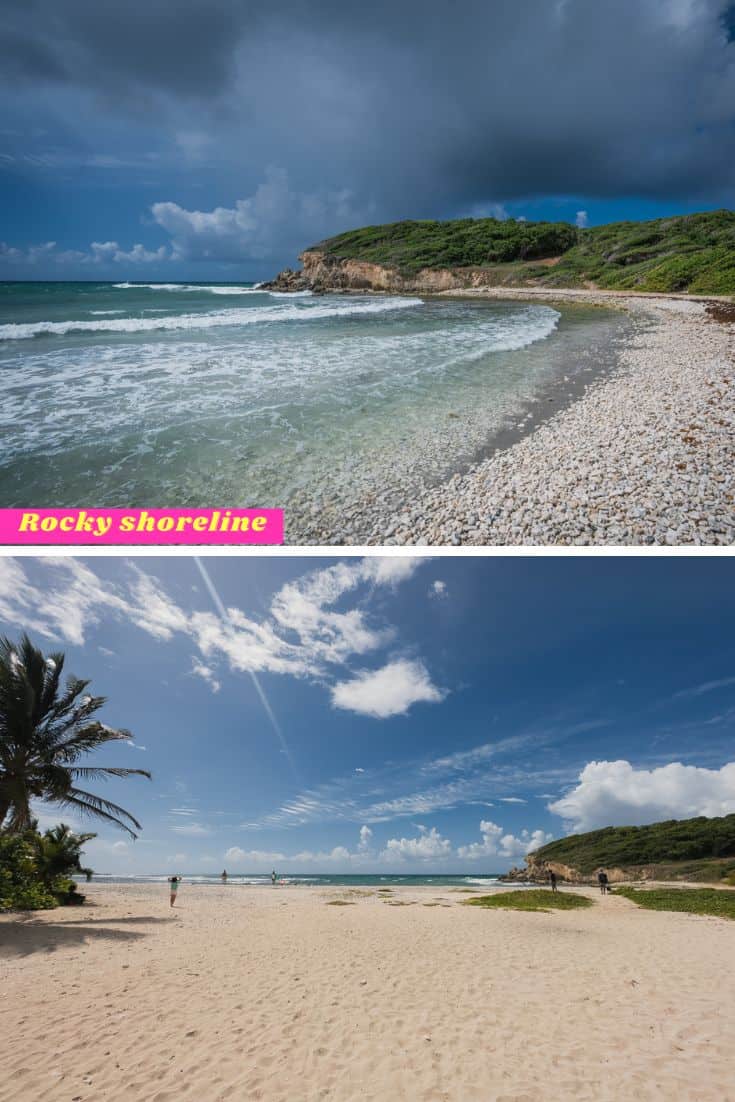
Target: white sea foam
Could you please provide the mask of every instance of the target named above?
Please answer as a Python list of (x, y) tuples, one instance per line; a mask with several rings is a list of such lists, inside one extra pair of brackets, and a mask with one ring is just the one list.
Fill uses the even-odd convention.
[(43, 335), (64, 335), (74, 332), (106, 332), (131, 333), (161, 330), (198, 330), (230, 326), (241, 326), (267, 322), (306, 321), (325, 318), (375, 314), (418, 306), (423, 300), (412, 298), (386, 298), (367, 302), (352, 301), (301, 308), (297, 306), (267, 306), (194, 314), (173, 315), (160, 318), (131, 318), (96, 321), (74, 320), (59, 322), (44, 321), (31, 323), (15, 323), (0, 325), (0, 340), (12, 340), (27, 339)]
[(276, 292), (262, 289), (262, 283), (257, 283), (252, 286), (180, 284), (152, 283), (138, 283), (124, 282), (112, 285), (117, 289), (130, 290), (148, 289), (158, 291), (190, 293), (207, 293), (228, 296), (257, 294), (275, 297), (308, 297), (313, 294), (309, 289), (297, 292)]
[(89, 313), (96, 316), (107, 315), (117, 315), (125, 313), (125, 310), (121, 309), (117, 310), (90, 310)]

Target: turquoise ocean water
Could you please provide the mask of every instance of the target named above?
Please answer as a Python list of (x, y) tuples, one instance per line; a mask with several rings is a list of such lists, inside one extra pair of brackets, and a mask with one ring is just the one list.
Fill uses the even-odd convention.
[(493, 432), (513, 423), (524, 404), (561, 373), (589, 368), (590, 347), (606, 347), (613, 320), (600, 312), (556, 310), (540, 304), (360, 295), (280, 295), (245, 284), (53, 283), (0, 283), (0, 506), (75, 507), (287, 506), (290, 500), (319, 500), (326, 490), (349, 497), (357, 474), (380, 483), (392, 478), (406, 490), (423, 480), (436, 481), (472, 455)]
[[(374, 888), (431, 886), (440, 887), (483, 888), (489, 889), (498, 884), (498, 874), (438, 875), (358, 874), (293, 874), (277, 871), (278, 884), (332, 887), (370, 887)], [(120, 876), (101, 874), (95, 874), (93, 883), (166, 883), (170, 873), (160, 874)], [(270, 873), (228, 874), (228, 885), (237, 886), (271, 885)], [(183, 883), (205, 886), (221, 885), (220, 875), (178, 873), (183, 877)]]

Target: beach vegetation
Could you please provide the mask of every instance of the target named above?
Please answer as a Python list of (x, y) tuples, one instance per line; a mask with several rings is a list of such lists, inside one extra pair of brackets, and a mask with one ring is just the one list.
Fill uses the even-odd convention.
[(624, 886), (614, 888), (614, 894), (622, 896), (644, 908), (662, 911), (671, 911), (714, 916), (735, 920), (735, 892), (726, 889), (669, 887), (647, 889)]
[(87, 755), (114, 741), (132, 741), (130, 731), (110, 727), (99, 720), (96, 715), (106, 703), (106, 698), (88, 693), (89, 682), (70, 675), (62, 686), (65, 658), (62, 653), (44, 655), (25, 634), (17, 644), (7, 639), (0, 640), (0, 830), (17, 834), (28, 830), (33, 822), (32, 801), (48, 801), (77, 813), (111, 823), (135, 837), (140, 824), (129, 811), (79, 786), (89, 780), (103, 780), (110, 777), (151, 776), (147, 770), (97, 765), (89, 766), (82, 764)]
[(571, 910), (588, 908), (593, 904), (586, 896), (559, 891), (553, 892), (549, 889), (522, 889), (514, 891), (503, 891), (462, 901), (462, 906), (477, 906), (485, 908), (495, 908), (528, 911)]
[(78, 890), (72, 875), (92, 872), (81, 865), (81, 854), (83, 845), (97, 835), (91, 834), (74, 834), (67, 825), (61, 825), (41, 833), (33, 826), (22, 833), (0, 832), (0, 911), (50, 909), (60, 904), (66, 905), (83, 903), (85, 897)]
[(735, 211), (721, 210), (639, 222), (622, 222), (582, 229), (565, 222), (538, 222), (491, 219), (465, 219), (449, 221), (408, 221), (354, 229), (311, 247), (334, 258), (366, 261), (392, 268), (408, 278), (423, 269), (482, 269), (484, 283), (560, 287), (581, 287), (652, 292), (680, 292), (729, 295), (735, 293)]
[(548, 844), (530, 854), (534, 867), (553, 862), (571, 867), (583, 874), (591, 874), (599, 867), (651, 866), (648, 876), (655, 879), (665, 879), (676, 865), (678, 875), (692, 879), (719, 880), (735, 871), (735, 813), (724, 817), (671, 820), (644, 826), (610, 827), (582, 834), (568, 836)]

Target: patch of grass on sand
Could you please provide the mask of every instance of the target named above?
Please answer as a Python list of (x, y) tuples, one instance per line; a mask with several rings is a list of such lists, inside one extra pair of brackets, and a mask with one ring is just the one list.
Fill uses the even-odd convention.
[(592, 905), (591, 901), (585, 896), (562, 892), (553, 892), (543, 889), (528, 889), (515, 891), (501, 892), (487, 896), (481, 896), (470, 900), (464, 901), (464, 905), (472, 905), (488, 908), (494, 908), (513, 909), (527, 911), (546, 911), (550, 909), (569, 910), (586, 908)]
[(414, 905), (416, 901), (414, 900), (407, 901), (403, 901), (383, 900), (387, 905), (394, 906), (407, 906)]
[(472, 894), (476, 894), (477, 889), (463, 888), (450, 888), (449, 891), (456, 893)]
[(341, 900), (329, 900), (326, 905), (337, 906), (345, 906), (356, 905), (353, 901)]
[(681, 888), (638, 889), (629, 887), (620, 887), (615, 889), (614, 894), (623, 896), (642, 907), (649, 909), (711, 915), (735, 920), (735, 891), (706, 888), (687, 889)]

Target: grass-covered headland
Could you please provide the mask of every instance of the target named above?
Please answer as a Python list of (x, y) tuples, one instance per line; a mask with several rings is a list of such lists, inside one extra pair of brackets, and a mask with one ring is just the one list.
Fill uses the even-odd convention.
[(550, 862), (567, 865), (588, 876), (600, 867), (656, 866), (657, 878), (666, 879), (670, 866), (676, 866), (677, 875), (693, 879), (719, 880), (735, 873), (735, 813), (724, 817), (710, 818), (700, 817), (687, 820), (671, 820), (640, 827), (610, 827), (579, 835), (572, 835), (547, 844), (528, 856), (536, 867)]
[(588, 908), (593, 904), (584, 896), (561, 891), (553, 892), (549, 889), (521, 889), (523, 890), (499, 892), (493, 895), (481, 896), (462, 901), (462, 905), (529, 911), (568, 910)]
[(466, 219), (450, 221), (408, 221), (361, 228), (333, 237), (312, 248), (335, 258), (367, 261), (397, 270), (404, 276), (413, 276), (422, 269), (483, 269), (489, 283), (630, 290), (653, 292), (685, 292), (709, 294), (735, 294), (735, 211), (724, 210), (639, 222), (623, 222), (582, 229), (565, 222), (554, 223), (488, 219)]

